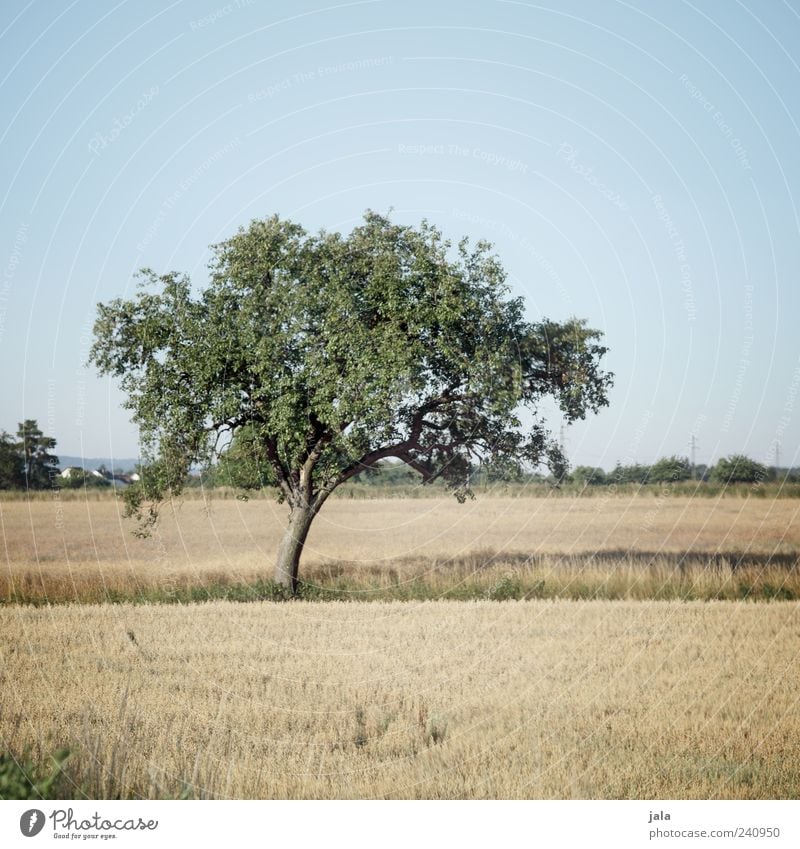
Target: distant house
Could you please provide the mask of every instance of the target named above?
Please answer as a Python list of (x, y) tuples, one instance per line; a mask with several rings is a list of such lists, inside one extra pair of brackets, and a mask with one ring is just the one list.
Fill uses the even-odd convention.
[(61, 477), (68, 479), (79, 476), (82, 480), (84, 475), (90, 475), (95, 478), (108, 482), (111, 486), (122, 488), (140, 480), (140, 475), (134, 472), (130, 474), (116, 473), (111, 472), (104, 468), (84, 471), (81, 467), (68, 467), (61, 472)]
[(139, 474), (135, 473), (108, 473), (104, 476), (114, 485), (121, 486), (127, 486), (140, 480)]

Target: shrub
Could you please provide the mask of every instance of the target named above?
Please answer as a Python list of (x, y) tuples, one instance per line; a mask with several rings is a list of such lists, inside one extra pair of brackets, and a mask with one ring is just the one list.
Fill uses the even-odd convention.
[(688, 459), (672, 456), (667, 458), (663, 458), (656, 462), (650, 469), (648, 481), (652, 483), (668, 483), (685, 480), (692, 478), (692, 468)]
[(33, 761), (27, 752), (19, 759), (6, 752), (0, 752), (0, 798), (7, 800), (27, 800), (71, 798), (72, 794), (66, 784), (63, 768), (70, 755), (69, 749), (63, 748), (58, 750), (51, 756), (49, 769), (44, 769)]
[(767, 478), (767, 470), (765, 466), (744, 455), (732, 455), (722, 459), (712, 468), (711, 479), (722, 484), (737, 483), (761, 483)]

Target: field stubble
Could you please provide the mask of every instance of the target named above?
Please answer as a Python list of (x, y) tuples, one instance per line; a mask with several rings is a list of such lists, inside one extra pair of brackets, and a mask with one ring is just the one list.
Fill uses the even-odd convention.
[(66, 770), (73, 797), (386, 798), (796, 798), (800, 792), (800, 679), (795, 675), (800, 639), (797, 604), (533, 601), (498, 604), (486, 601), (457, 604), (438, 602), (355, 605), (301, 602), (289, 605), (212, 603), (177, 607), (116, 605), (0, 609), (2, 641), (2, 740), (13, 752), (27, 749), (40, 758), (62, 744), (74, 750)]
[[(630, 496), (604, 499), (480, 498), (461, 506), (451, 499), (331, 501), (315, 519), (300, 569), (306, 597), (336, 599), (510, 598), (701, 599), (800, 599), (800, 524), (797, 520), (800, 503), (793, 500), (652, 498)], [(285, 521), (286, 509), (268, 500), (191, 500), (165, 505), (160, 525), (151, 539), (139, 540), (130, 533), (134, 523), (122, 518), (120, 502), (110, 498), (91, 500), (0, 501), (0, 515), (7, 567), (0, 576), (0, 602), (45, 604), (66, 602), (247, 600), (270, 598), (273, 561)]]

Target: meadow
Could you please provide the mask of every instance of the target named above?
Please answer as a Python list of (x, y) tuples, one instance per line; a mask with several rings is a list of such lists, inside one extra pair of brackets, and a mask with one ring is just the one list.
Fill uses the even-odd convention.
[(139, 540), (115, 497), (0, 500), (3, 566), (0, 586), (0, 745), (47, 773), (49, 756), (63, 747), (71, 751), (53, 793), (63, 798), (792, 798), (800, 797), (800, 620), (798, 567), (800, 502), (791, 499), (650, 497), (625, 494), (602, 498), (482, 497), (461, 506), (446, 498), (331, 500), (315, 522), (301, 566), (307, 598), (284, 603), (265, 601), (285, 509), (266, 499), (191, 499), (167, 505), (155, 535)]
[[(332, 499), (315, 520), (304, 552), (301, 573), (306, 597), (377, 600), (458, 598), (687, 599), (800, 599), (800, 501), (785, 499), (624, 497), (560, 498), (480, 497), (459, 506), (451, 497), (404, 499)], [(0, 502), (6, 568), (0, 574), (0, 602), (41, 604), (70, 602), (248, 600), (273, 597), (272, 568), (287, 510), (270, 499), (191, 498), (164, 506), (159, 527), (149, 540), (133, 536), (134, 522), (123, 518), (120, 500), (107, 496), (93, 499), (44, 498)]]

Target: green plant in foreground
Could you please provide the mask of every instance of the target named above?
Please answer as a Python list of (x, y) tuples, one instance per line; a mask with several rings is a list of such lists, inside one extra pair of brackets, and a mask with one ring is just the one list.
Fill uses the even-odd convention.
[(63, 798), (68, 798), (73, 795), (67, 786), (63, 769), (70, 756), (70, 751), (66, 748), (60, 748), (49, 759), (49, 769), (35, 763), (27, 752), (18, 759), (8, 752), (0, 752), (0, 798), (4, 800), (29, 800)]

